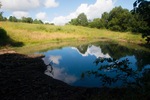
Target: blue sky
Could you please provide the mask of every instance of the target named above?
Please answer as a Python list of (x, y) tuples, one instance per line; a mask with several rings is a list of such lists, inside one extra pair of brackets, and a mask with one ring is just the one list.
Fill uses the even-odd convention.
[(87, 16), (89, 20), (90, 19), (101, 17), (102, 13), (104, 12), (108, 12), (117, 6), (121, 6), (130, 10), (133, 8), (133, 2), (136, 0), (0, 0), (0, 1), (2, 4), (3, 5), (1, 9), (4, 13), (3, 15), (6, 17), (12, 16), (16, 16), (17, 18), (26, 17), (31, 17), (34, 19), (36, 18), (41, 20), (45, 22), (52, 22), (56, 24), (57, 25), (62, 25), (66, 23), (72, 19), (73, 18), (77, 17), (80, 13), (84, 12)]

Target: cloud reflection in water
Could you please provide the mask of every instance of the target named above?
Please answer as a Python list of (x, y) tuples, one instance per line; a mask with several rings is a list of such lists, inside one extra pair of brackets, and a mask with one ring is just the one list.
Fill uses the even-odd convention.
[[(113, 49), (114, 47), (112, 47), (112, 52), (110, 54), (109, 50), (103, 51), (102, 50), (108, 49), (106, 48), (100, 48), (100, 46), (93, 45), (89, 44), (91, 45), (83, 45), (76, 48), (77, 47), (66, 47), (59, 49), (54, 50), (50, 50), (46, 52), (44, 52), (45, 56), (45, 58), (43, 58), (44, 61), (47, 66), (47, 71), (46, 69), (45, 74), (50, 76), (54, 78), (65, 82), (71, 85), (76, 86), (96, 87), (98, 87), (102, 86), (102, 80), (99, 78), (95, 78), (95, 76), (89, 76), (83, 79), (81, 79), (81, 75), (84, 75), (81, 73), (88, 71), (94, 72), (95, 70), (95, 73), (103, 66), (111, 65), (115, 63), (113, 63), (105, 61), (102, 62), (104, 63), (97, 63), (100, 65), (97, 65), (94, 63), (95, 59), (103, 58), (114, 59), (114, 61), (119, 62), (127, 58), (131, 63), (128, 67), (134, 71), (138, 70), (137, 62), (145, 56), (141, 56), (142, 58), (138, 55), (137, 57), (137, 54), (141, 54), (141, 52), (136, 52), (131, 50), (131, 52), (126, 48), (121, 51), (120, 51), (122, 47), (121, 48), (115, 47), (115, 52)], [(106, 74), (112, 76), (117, 76), (114, 70), (116, 69), (112, 67), (108, 67), (105, 69), (104, 67), (102, 71), (101, 69), (102, 74)], [(115, 87), (116, 86), (120, 87), (122, 84), (120, 81), (112, 85)], [(116, 53), (115, 55), (111, 54), (112, 53)], [(119, 73), (120, 74), (122, 74), (122, 72), (119, 72)], [(137, 59), (138, 56), (140, 59)], [(109, 56), (112, 55), (113, 57)], [(110, 49), (111, 51), (111, 46)]]
[(61, 56), (57, 56), (49, 55), (51, 56), (47, 56), (43, 58), (44, 63), (47, 65), (52, 61), (53, 63), (58, 64), (59, 64), (59, 60), (63, 58)]
[(84, 54), (80, 52), (77, 48), (73, 47), (71, 48), (73, 49), (77, 51), (77, 52), (83, 56), (85, 56), (94, 55), (96, 58), (101, 57), (106, 58), (110, 58), (109, 54), (103, 54), (101, 48), (93, 45), (92, 46), (88, 46), (87, 50)]
[[(54, 78), (60, 80), (69, 84), (74, 83), (76, 80), (77, 82), (77, 77), (73, 75), (69, 75), (65, 70), (64, 68), (53, 67), (53, 71), (54, 75), (53, 76), (50, 72), (49, 74), (49, 71), (45, 71), (45, 74)], [(51, 70), (48, 66), (47, 70)]]
[(45, 74), (54, 78), (65, 82), (69, 84), (74, 83), (76, 80), (77, 82), (77, 77), (76, 77), (73, 75), (69, 75), (65, 70), (65, 68), (60, 68), (62, 67), (59, 68), (54, 65), (58, 65), (59, 64), (59, 60), (63, 58), (60, 56), (55, 56), (51, 55), (48, 57), (43, 58), (45, 64), (48, 65), (52, 60), (53, 65), (52, 63), (52, 66), (47, 66), (47, 71), (46, 69)]
[[(45, 72), (46, 75), (50, 76), (56, 79), (63, 81), (64, 82), (68, 83), (68, 84), (74, 84), (76, 82), (80, 80), (80, 77), (79, 77), (80, 75), (75, 76), (75, 75), (68, 74), (67, 69), (64, 66), (60, 65), (60, 61), (63, 59), (64, 62), (66, 58), (63, 58), (62, 53), (61, 53), (63, 50), (67, 50), (67, 49), (62, 49), (62, 51), (61, 50), (59, 52), (57, 52), (58, 54), (54, 54), (52, 53), (45, 56), (45, 58), (43, 58), (44, 62), (46, 65), (49, 65), (49, 66), (47, 66), (47, 70)], [(78, 55), (82, 55), (82, 57), (88, 57), (89, 55), (92, 55), (95, 56), (97, 59), (98, 57), (110, 58), (109, 54), (104, 54), (104, 53), (103, 54), (101, 48), (93, 45), (87, 47), (88, 47), (85, 53), (82, 53), (77, 48), (74, 47), (68, 48), (69, 51), (70, 53), (71, 51), (74, 52), (73, 54), (74, 55), (74, 54), (77, 54), (75, 52), (77, 52), (78, 53)], [(69, 64), (69, 61), (70, 59), (73, 59), (73, 58), (71, 58), (72, 56), (71, 55), (72, 55), (72, 53), (68, 56), (69, 57), (69, 60), (67, 60)], [(68, 52), (68, 51), (62, 52), (65, 53)], [(75, 52), (71, 50), (75, 50)], [(81, 63), (82, 61), (78, 63)], [(77, 71), (76, 68), (75, 71)], [(84, 60), (85, 58), (83, 58)], [(91, 61), (92, 63), (93, 61)], [(52, 65), (51, 67), (50, 65)], [(67, 56), (67, 55), (64, 55)], [(69, 65), (72, 66), (72, 65)], [(61, 54), (59, 55), (59, 54)], [(56, 53), (56, 52), (55, 52)], [(67, 53), (68, 54), (68, 53)], [(77, 60), (77, 59), (76, 59)], [(67, 62), (66, 62), (67, 63)], [(50, 65), (49, 65), (50, 64)], [(86, 66), (86, 65), (85, 65)], [(68, 66), (67, 66), (68, 67)], [(78, 68), (78, 67), (77, 67)], [(81, 74), (81, 73), (80, 74)]]

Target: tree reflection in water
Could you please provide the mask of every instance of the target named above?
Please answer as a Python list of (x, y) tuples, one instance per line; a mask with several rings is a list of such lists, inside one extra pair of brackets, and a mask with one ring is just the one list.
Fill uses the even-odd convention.
[(104, 64), (100, 66), (96, 71), (92, 70), (87, 71), (82, 73), (81, 76), (81, 78), (85, 78), (87, 76), (95, 76), (95, 78), (99, 78), (102, 82), (103, 84), (101, 85), (108, 87), (112, 87), (114, 83), (119, 83), (119, 88), (120, 86), (123, 87), (141, 87), (139, 88), (143, 87), (143, 80), (141, 80), (142, 76), (147, 73), (150, 72), (148, 69), (146, 69), (142, 71), (135, 70), (130, 67), (131, 62), (126, 58), (122, 60), (118, 60), (111, 58), (103, 58), (101, 57), (97, 58), (94, 62), (98, 67), (99, 63)]

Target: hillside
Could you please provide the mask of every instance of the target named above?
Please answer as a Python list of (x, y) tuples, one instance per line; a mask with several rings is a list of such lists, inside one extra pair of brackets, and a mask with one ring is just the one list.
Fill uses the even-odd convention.
[(15, 40), (13, 41), (21, 42), (26, 45), (35, 44), (40, 44), (52, 42), (68, 41), (85, 40), (100, 39), (110, 39), (116, 41), (122, 41), (136, 43), (136, 44), (140, 43), (144, 43), (144, 40), (142, 39), (140, 34), (133, 34), (129, 32), (123, 33), (119, 32), (115, 32), (103, 29), (87, 28), (88, 27), (76, 26), (69, 25), (61, 26), (48, 25), (38, 24), (32, 24), (22, 23), (4, 22), (0, 22), (0, 27), (3, 28), (11, 39)]

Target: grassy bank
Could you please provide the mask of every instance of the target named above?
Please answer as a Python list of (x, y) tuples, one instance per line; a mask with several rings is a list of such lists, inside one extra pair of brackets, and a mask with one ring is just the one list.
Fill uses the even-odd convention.
[(128, 43), (141, 44), (146, 42), (141, 38), (141, 34), (133, 34), (129, 32), (115, 32), (104, 29), (97, 29), (79, 26), (66, 25), (64, 26), (45, 25), (35, 24), (20, 23), (6, 22), (0, 22), (0, 27), (5, 30), (6, 34), (11, 38), (11, 40), (15, 41), (15, 43), (21, 43), (23, 44), (21, 48), (15, 48), (15, 50), (22, 51), (20, 52), (25, 51), (22, 53), (33, 51), (35, 51), (42, 48), (42, 49), (53, 48), (72, 45), (72, 44), (75, 45), (83, 44), (87, 42), (98, 41), (103, 41), (107, 40), (108, 41), (112, 41), (120, 43)]
[(83, 40), (100, 38), (111, 39), (115, 41), (123, 41), (135, 43), (143, 43), (144, 41), (141, 37), (141, 36), (139, 33), (138, 35), (132, 34), (128, 32), (127, 33), (113, 32), (108, 30), (102, 29), (94, 29), (85, 27), (77, 26), (65, 25), (67, 26), (62, 26), (44, 25), (34, 24), (20, 23), (2, 22), (0, 22), (0, 27), (1, 27), (6, 30), (7, 33), (13, 40), (17, 41), (22, 42), (26, 45), (38, 43), (38, 44), (43, 43), (57, 41), (57, 42), (60, 41), (79, 40)]

